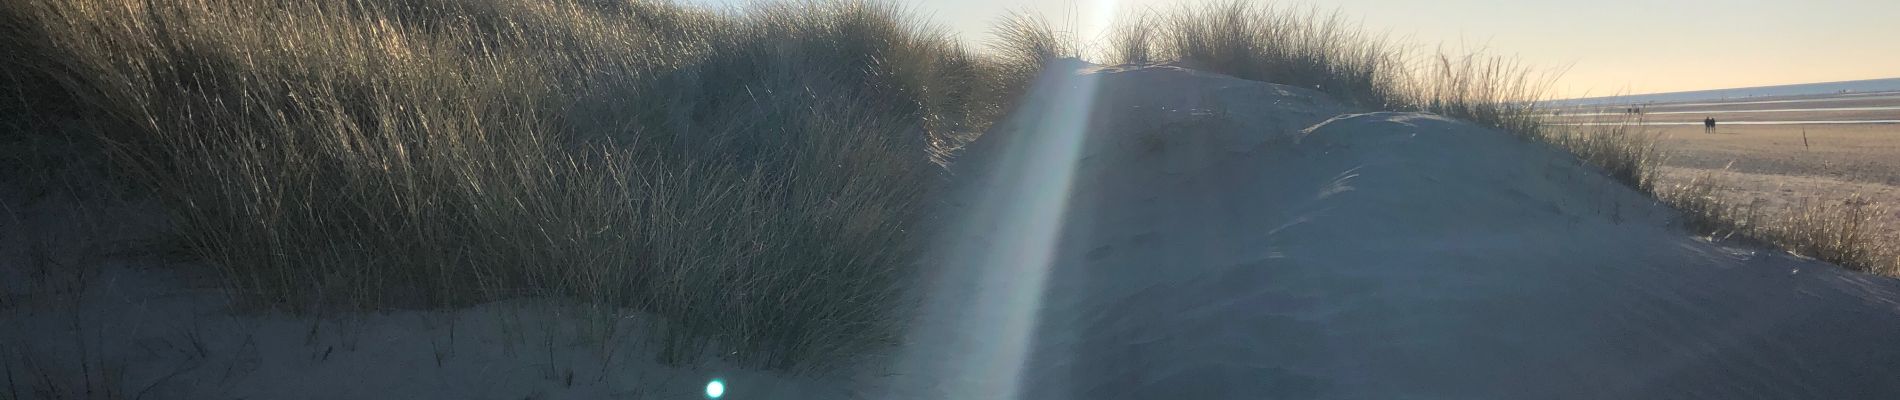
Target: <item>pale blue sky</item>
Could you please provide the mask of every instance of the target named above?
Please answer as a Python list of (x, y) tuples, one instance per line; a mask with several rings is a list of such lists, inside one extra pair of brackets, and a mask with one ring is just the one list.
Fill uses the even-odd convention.
[[(1362, 21), (1367, 28), (1418, 43), (1483, 46), (1495, 53), (1517, 56), (1528, 64), (1550, 67), (1569, 67), (1555, 89), (1560, 96), (1630, 94), (1783, 84), (1900, 77), (1900, 0), (1607, 0), (1575, 1), (1441, 0), (1329, 0), (1271, 3), (1339, 10)], [(1072, 21), (1086, 34), (1126, 10), (1176, 7), (1189, 2), (1170, 0), (899, 0), (917, 15), (961, 33), (964, 39), (979, 43), (987, 37), (988, 25), (1011, 9), (1041, 12), (1057, 22)]]

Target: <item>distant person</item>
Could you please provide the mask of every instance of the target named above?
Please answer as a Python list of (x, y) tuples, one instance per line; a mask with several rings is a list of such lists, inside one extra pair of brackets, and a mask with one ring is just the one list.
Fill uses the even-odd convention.
[(1712, 133), (1715, 131), (1716, 121), (1713, 117), (1706, 117), (1704, 121), (1705, 133)]

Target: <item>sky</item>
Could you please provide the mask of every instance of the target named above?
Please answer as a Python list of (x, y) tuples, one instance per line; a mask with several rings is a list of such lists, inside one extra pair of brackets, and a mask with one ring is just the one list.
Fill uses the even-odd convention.
[[(1529, 65), (1563, 73), (1552, 89), (1556, 97), (1584, 97), (1900, 77), (1900, 0), (1605, 0), (1577, 1), (1515, 0), (1317, 0), (1274, 4), (1335, 9), (1363, 23), (1367, 29), (1430, 48), (1444, 42), (1449, 48), (1484, 49), (1498, 55), (1514, 56)], [(992, 22), (1013, 10), (1042, 13), (1059, 24), (1074, 26), (1085, 37), (1110, 23), (1124, 10), (1165, 9), (1193, 3), (1169, 0), (899, 0), (920, 17), (960, 33), (965, 40), (981, 44)]]

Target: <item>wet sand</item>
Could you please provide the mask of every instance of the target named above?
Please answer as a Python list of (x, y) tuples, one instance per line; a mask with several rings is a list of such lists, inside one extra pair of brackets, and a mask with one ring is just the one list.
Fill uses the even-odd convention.
[(1646, 127), (1662, 136), (1662, 145), (1670, 155), (1664, 164), (1674, 168), (1709, 170), (1724, 170), (1735, 173), (1826, 178), (1841, 181), (1895, 186), (1900, 184), (1900, 124), (1877, 125), (1803, 125), (1777, 126), (1767, 125), (1718, 127), (1717, 134), (1706, 134), (1700, 126)]
[[(1699, 102), (1668, 104), (1648, 104), (1637, 106), (1608, 106), (1570, 107), (1553, 110), (1553, 123), (1585, 123), (1622, 122), (1624, 117), (1636, 117), (1648, 124), (1689, 122), (1697, 124), (1690, 126), (1700, 133), (1700, 121), (1709, 117), (1728, 122), (1757, 122), (1778, 121), (1777, 125), (1798, 127), (1804, 125), (1817, 125), (1821, 122), (1836, 123), (1850, 121), (1884, 120), (1889, 121), (1900, 120), (1900, 93), (1880, 93), (1876, 94), (1809, 97), (1749, 99), (1717, 102)], [(1632, 107), (1639, 109), (1641, 114), (1625, 113)], [(1875, 125), (1900, 125), (1888, 123)]]

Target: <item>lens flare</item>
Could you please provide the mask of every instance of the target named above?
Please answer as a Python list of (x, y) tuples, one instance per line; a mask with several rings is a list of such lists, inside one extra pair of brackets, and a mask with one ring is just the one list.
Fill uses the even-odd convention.
[(941, 244), (945, 258), (926, 307), (927, 322), (912, 327), (920, 342), (933, 344), (906, 349), (907, 375), (927, 381), (915, 383), (923, 393), (895, 393), (894, 398), (1007, 399), (1020, 397), (1025, 369), (1035, 345), (1037, 321), (1066, 214), (1076, 166), (1083, 148), (1097, 89), (1097, 76), (1077, 69), (1081, 64), (1061, 62), (1047, 71), (1027, 103), (1046, 105), (1018, 111), (1006, 143), (986, 164), (989, 178), (973, 188), (972, 206), (960, 212), (958, 234)]
[(724, 395), (726, 388), (722, 380), (718, 379), (713, 379), (706, 385), (705, 392), (708, 399), (719, 399)]

